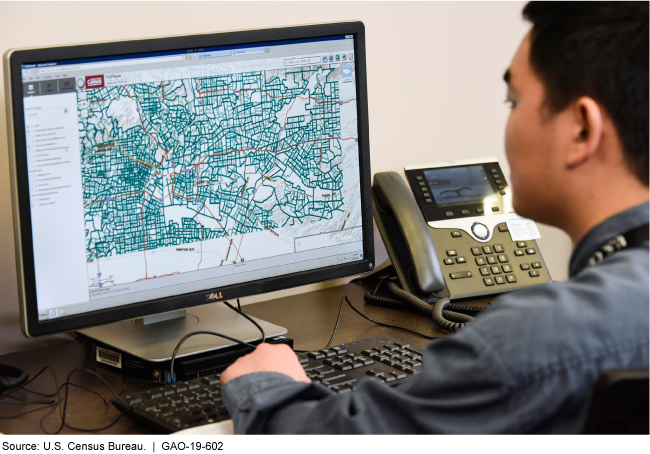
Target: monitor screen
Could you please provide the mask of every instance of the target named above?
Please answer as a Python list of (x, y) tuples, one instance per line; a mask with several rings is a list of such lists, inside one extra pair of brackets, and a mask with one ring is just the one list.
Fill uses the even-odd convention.
[[(234, 33), (72, 47), (8, 53), (4, 61), (20, 79), (11, 78), (17, 205), (25, 305), (34, 315), (32, 335), (273, 290), (366, 271), (372, 267), (372, 231), (367, 192), (369, 165), (362, 146), (367, 132), (363, 54), (359, 23), (248, 32)], [(68, 318), (74, 322), (47, 328), (48, 324)]]

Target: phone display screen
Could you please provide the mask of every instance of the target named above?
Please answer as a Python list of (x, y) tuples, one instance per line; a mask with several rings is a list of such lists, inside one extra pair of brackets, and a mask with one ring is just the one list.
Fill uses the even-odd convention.
[(494, 196), (494, 191), (483, 166), (484, 165), (471, 165), (469, 166), (449, 167), (424, 170), (423, 172), (438, 207), (445, 207), (478, 203), (482, 203), (486, 198)]

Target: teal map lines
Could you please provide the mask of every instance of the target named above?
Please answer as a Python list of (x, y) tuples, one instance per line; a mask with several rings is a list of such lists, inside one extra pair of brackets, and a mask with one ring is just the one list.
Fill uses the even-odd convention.
[[(87, 258), (91, 287), (101, 287), (251, 260), (279, 253), (294, 252), (294, 239), (320, 232), (336, 232), (360, 225), (355, 92), (352, 84), (342, 84), (342, 68), (336, 65), (323, 65), (109, 86), (79, 92), (79, 120)], [(130, 260), (118, 268), (107, 264), (121, 258)], [(355, 241), (356, 234), (337, 236), (345, 241)]]

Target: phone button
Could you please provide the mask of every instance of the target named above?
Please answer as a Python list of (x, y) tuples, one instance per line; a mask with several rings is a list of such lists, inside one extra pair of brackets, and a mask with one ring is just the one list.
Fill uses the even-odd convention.
[(525, 250), (528, 255), (532, 255), (536, 253), (535, 249), (533, 248), (529, 248)]
[(498, 256), (499, 262), (503, 263), (507, 263), (509, 261), (507, 255), (505, 254), (499, 254)]
[(484, 224), (476, 222), (471, 226), (471, 230), (474, 235), (478, 238), (482, 240), (486, 240), (489, 236), (489, 232), (488, 228)]
[(461, 215), (466, 216), (470, 214), (469, 211), (470, 210), (461, 210)]
[(538, 269), (538, 268), (542, 268), (542, 266), (541, 262), (533, 262), (532, 265), (532, 267)]
[(423, 179), (423, 177), (422, 176), (418, 176), (415, 178), (419, 181), (422, 181)]
[(457, 279), (468, 278), (472, 277), (472, 272), (470, 271), (460, 271), (458, 272), (450, 273), (450, 277), (453, 279)]
[(516, 283), (517, 281), (517, 279), (515, 275), (513, 274), (508, 274), (506, 277), (507, 281), (510, 283)]
[(482, 252), (480, 248), (478, 247), (473, 247), (471, 248), (473, 255), (478, 256), (478, 255), (482, 255)]
[(485, 277), (484, 280), (485, 285), (487, 286), (491, 286), (495, 284), (494, 281), (495, 280), (491, 277)]
[(495, 279), (496, 283), (501, 285), (506, 283), (506, 279), (502, 276), (496, 276)]
[(446, 265), (452, 265), (454, 264), (454, 260), (451, 258), (446, 258), (443, 260)]
[(492, 273), (493, 274), (501, 274), (501, 270), (498, 265), (497, 267), (496, 265), (491, 267)]
[(480, 266), (482, 266), (486, 264), (485, 258), (483, 257), (476, 257), (476, 264)]
[(432, 203), (432, 199), (428, 198), (424, 200), (426, 201), (424, 202), (428, 203)]
[(527, 263), (522, 263), (520, 266), (521, 269), (524, 270), (528, 270), (530, 269), (530, 265)]
[(505, 264), (501, 266), (504, 273), (510, 273), (512, 271), (512, 267), (508, 264)]
[(455, 214), (451, 211), (449, 211), (445, 213), (446, 217), (453, 217), (454, 215)]
[(539, 271), (535, 270), (531, 270), (530, 269), (529, 274), (531, 277), (536, 277), (540, 276), (540, 275)]
[(522, 256), (524, 255), (524, 251), (521, 249), (516, 249), (514, 252), (516, 256)]
[(421, 181), (419, 182), (419, 186), (425, 186), (425, 183)]
[(494, 174), (495, 174), (499, 171), (496, 169), (491, 169), (491, 173)]
[(493, 252), (492, 248), (489, 246), (483, 246), (483, 250), (485, 254), (492, 254)]
[(465, 263), (466, 263), (466, 261), (465, 257), (457, 257), (456, 260), (456, 262), (460, 264)]
[(477, 214), (483, 214), (484, 212), (485, 211), (481, 208), (477, 208), (476, 210)]
[(489, 276), (490, 275), (490, 271), (488, 267), (480, 267), (479, 270), (481, 274), (481, 275), (485, 276)]
[(457, 251), (453, 249), (451, 250), (449, 250), (446, 252), (448, 256), (452, 257), (453, 256), (457, 256)]
[(451, 234), (451, 236), (455, 238), (463, 236), (461, 235), (463, 234), (459, 231), (452, 231)]

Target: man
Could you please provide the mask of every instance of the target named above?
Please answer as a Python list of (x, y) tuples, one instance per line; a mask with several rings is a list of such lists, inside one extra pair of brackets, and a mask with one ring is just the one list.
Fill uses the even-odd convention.
[[(235, 362), (222, 375), (223, 395), (238, 433), (578, 433), (584, 424), (594, 386), (602, 370), (648, 366), (649, 273), (648, 246), (648, 3), (570, 3), (529, 3), (522, 14), (534, 24), (516, 53), (505, 76), (511, 112), (506, 131), (506, 153), (510, 164), (514, 207), (519, 214), (564, 229), (576, 244), (570, 261), (570, 280), (501, 295), (486, 313), (454, 335), (431, 343), (424, 353), (423, 370), (400, 387), (391, 388), (373, 382), (363, 383), (352, 394), (334, 395), (319, 385), (311, 384), (289, 347), (260, 345), (255, 352)], [(623, 247), (618, 235), (627, 235), (629, 246)]]

